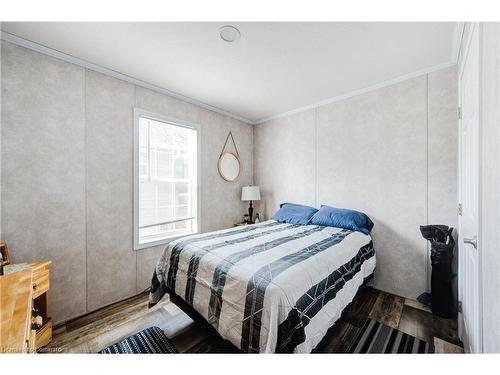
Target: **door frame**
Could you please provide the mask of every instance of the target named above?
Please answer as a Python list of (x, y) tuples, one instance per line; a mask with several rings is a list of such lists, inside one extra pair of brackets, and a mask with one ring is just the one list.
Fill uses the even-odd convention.
[[(482, 51), (483, 47), (482, 42), (482, 25), (478, 22), (473, 22), (470, 26), (466, 41), (462, 44), (463, 48), (460, 52), (460, 56), (458, 64), (458, 94), (457, 99), (459, 108), (462, 108), (462, 96), (463, 90), (461, 86), (461, 79), (464, 69), (464, 63), (470, 49), (474, 33), (478, 33), (478, 86), (478, 166), (478, 197), (477, 218), (478, 222), (477, 241), (478, 271), (478, 299), (479, 303), (478, 310), (478, 316), (479, 320), (478, 329), (479, 340), (478, 345), (477, 352), (482, 353), (483, 349), (483, 299), (482, 286), (483, 282), (482, 267), (481, 234), (482, 200), (481, 196), (482, 180), (482, 162), (481, 158), (482, 120)], [(463, 268), (462, 264), (463, 256), (460, 251), (460, 246), (463, 241), (462, 233), (461, 220), (460, 215), (458, 218), (458, 227), (459, 231), (458, 236), (459, 243), (457, 247), (459, 252), (458, 283), (458, 297), (459, 301), (463, 301), (463, 293), (461, 273)], [(459, 144), (458, 151), (458, 193), (459, 205), (462, 200), (462, 185), (461, 187), (462, 171), (461, 118), (457, 119), (458, 133), (458, 140)], [(459, 337), (463, 343), (466, 352), (472, 352), (463, 314), (459, 311), (458, 318), (458, 331)]]

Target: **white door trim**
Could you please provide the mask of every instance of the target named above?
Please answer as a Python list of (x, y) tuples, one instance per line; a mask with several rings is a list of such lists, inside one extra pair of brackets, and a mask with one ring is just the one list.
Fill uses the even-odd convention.
[[(477, 352), (481, 353), (483, 350), (483, 328), (482, 317), (483, 313), (482, 305), (483, 301), (482, 290), (482, 268), (481, 235), (481, 215), (482, 211), (481, 204), (482, 203), (481, 196), (481, 159), (480, 155), (481, 145), (481, 130), (482, 118), (481, 114), (482, 102), (482, 71), (481, 67), (482, 61), (482, 39), (481, 37), (482, 27), (480, 23), (476, 22), (470, 24), (470, 28), (462, 49), (458, 69), (458, 106), (462, 108), (462, 96), (463, 92), (462, 85), (462, 77), (472, 41), (475, 33), (478, 33), (478, 79), (478, 142), (477, 146), (479, 155), (477, 168), (478, 168), (478, 203), (477, 211), (478, 229), (476, 234), (477, 238), (478, 284), (478, 317), (479, 321), (478, 326), (479, 333), (478, 348), (472, 350), (467, 324), (463, 313), (459, 313), (458, 319), (459, 337), (464, 344), (464, 348), (466, 352)], [(460, 142), (459, 146), (459, 163), (458, 196), (461, 204), (463, 192), (461, 184), (462, 178), (462, 146)], [(463, 271), (463, 266), (460, 262), (464, 259), (459, 249), (459, 281), (458, 296), (460, 301), (464, 301), (463, 294), (464, 288), (462, 284), (463, 282), (461, 275)], [(463, 241), (462, 234), (461, 220), (460, 217), (458, 221), (459, 235), (459, 247)], [(457, 122), (459, 138), (459, 143), (461, 140), (461, 118)]]

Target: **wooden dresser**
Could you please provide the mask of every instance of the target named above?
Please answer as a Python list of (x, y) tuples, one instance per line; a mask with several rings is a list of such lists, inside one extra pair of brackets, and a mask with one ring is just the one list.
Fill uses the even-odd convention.
[(50, 275), (49, 266), (51, 262), (39, 262), (35, 263), (16, 264), (5, 266), (4, 275), (0, 277), (0, 353), (33, 353), (50, 342), (52, 338), (52, 322), (48, 314), (48, 303), (47, 294), (50, 284)]

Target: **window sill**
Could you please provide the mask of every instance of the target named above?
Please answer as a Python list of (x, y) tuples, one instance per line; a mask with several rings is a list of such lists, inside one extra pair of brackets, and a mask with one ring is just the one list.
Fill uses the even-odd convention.
[(156, 240), (139, 244), (134, 245), (134, 250), (140, 250), (157, 246), (161, 245), (165, 245), (175, 240), (185, 237), (197, 234), (199, 234), (199, 231), (194, 231), (192, 232), (184, 233), (180, 235), (177, 235)]

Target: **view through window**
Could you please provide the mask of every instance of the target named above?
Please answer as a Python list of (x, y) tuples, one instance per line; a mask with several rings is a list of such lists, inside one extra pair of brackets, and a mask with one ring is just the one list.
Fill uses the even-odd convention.
[(139, 116), (138, 121), (138, 177), (138, 219), (136, 223), (138, 231), (138, 245), (157, 241), (181, 235), (197, 232), (197, 130), (193, 128)]

